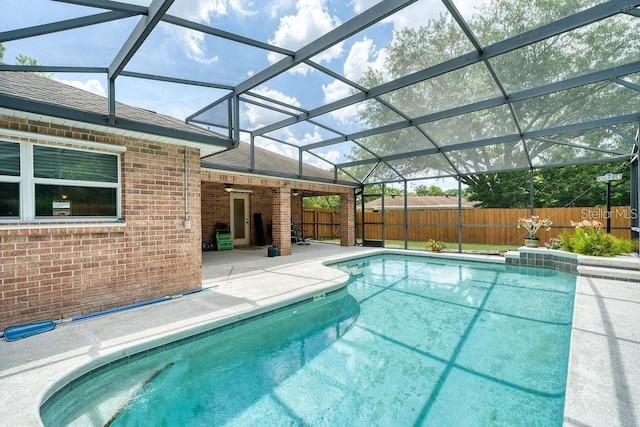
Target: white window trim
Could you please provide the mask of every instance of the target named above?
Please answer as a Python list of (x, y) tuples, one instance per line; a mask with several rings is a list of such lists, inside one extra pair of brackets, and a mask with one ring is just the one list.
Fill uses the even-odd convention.
[[(20, 144), (20, 177), (0, 176), (0, 182), (19, 182), (20, 212), (19, 218), (0, 218), (0, 224), (14, 225), (31, 224), (65, 224), (82, 222), (83, 223), (109, 223), (122, 220), (122, 176), (121, 157), (119, 153), (126, 151), (126, 148), (100, 153), (115, 156), (117, 161), (117, 183), (93, 181), (65, 180), (34, 177), (33, 163), (34, 146), (53, 147), (45, 143), (18, 141), (0, 136), (0, 139), (4, 139), (8, 142)], [(107, 217), (101, 216), (36, 217), (35, 206), (35, 184), (46, 184), (78, 186), (102, 188), (116, 188), (116, 215)], [(57, 148), (87, 152), (97, 152), (87, 148), (112, 148), (118, 146), (108, 146), (107, 144), (87, 143), (83, 149), (78, 141), (60, 137), (47, 137), (48, 140), (60, 142), (74, 141), (74, 147), (62, 147), (52, 146)], [(7, 130), (3, 129), (3, 133)]]
[(25, 139), (38, 140), (42, 140), (43, 142), (34, 144), (43, 145), (47, 145), (46, 142), (55, 142), (72, 145), (78, 149), (85, 150), (88, 148), (95, 148), (113, 153), (121, 153), (127, 151), (127, 147), (123, 146), (73, 139), (72, 138), (48, 135), (37, 134), (23, 131), (1, 128), (0, 131), (0, 139), (4, 139), (10, 142), (25, 143)]

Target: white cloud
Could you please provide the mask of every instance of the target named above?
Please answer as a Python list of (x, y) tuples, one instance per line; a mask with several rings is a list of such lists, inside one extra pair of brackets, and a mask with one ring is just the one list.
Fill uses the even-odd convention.
[(325, 153), (317, 153), (319, 156), (332, 163), (335, 164), (341, 159), (342, 155), (339, 150), (331, 150)]
[[(249, 123), (248, 129), (252, 130), (272, 123), (283, 119), (282, 113), (276, 112), (248, 103), (247, 102), (245, 115)], [(254, 93), (276, 100), (295, 107), (300, 107), (300, 103), (296, 98), (284, 94), (276, 90), (269, 89), (266, 87), (261, 87), (253, 90)], [(281, 106), (277, 106), (278, 108), (282, 108)]]
[(295, 0), (276, 0), (271, 3), (269, 11), (271, 18), (277, 18), (281, 16), (284, 12), (284, 11), (292, 9), (295, 7)]
[(324, 103), (330, 103), (346, 97), (351, 94), (351, 86), (348, 85), (339, 80), (335, 79), (327, 85), (322, 85), (322, 90), (324, 94)]
[(385, 68), (388, 50), (384, 48), (378, 50), (371, 39), (364, 37), (362, 41), (355, 42), (350, 50), (344, 65), (344, 76), (353, 81), (357, 81), (363, 77), (369, 67), (377, 71), (385, 73)]
[[(252, 1), (234, 0), (183, 0), (177, 2), (170, 8), (169, 13), (195, 22), (210, 24), (214, 18), (226, 16), (232, 13), (241, 16), (248, 16), (255, 13)], [(206, 51), (205, 40), (205, 34), (181, 27), (166, 25), (161, 25), (161, 28), (181, 44), (187, 57), (199, 63), (206, 64), (210, 64), (218, 61), (217, 55), (208, 55)]]
[(211, 23), (212, 18), (234, 14), (248, 16), (256, 13), (255, 6), (253, 1), (239, 0), (181, 0), (175, 2), (173, 6), (170, 8), (169, 13), (178, 16), (191, 20), (204, 23)]
[[(297, 147), (301, 147), (313, 143), (322, 141), (324, 139), (318, 127), (314, 126), (313, 130), (309, 132), (305, 132), (302, 136), (294, 133), (291, 128), (283, 128), (269, 133), (269, 136)], [(297, 157), (298, 150), (286, 144), (276, 144), (277, 147), (283, 146), (283, 148), (279, 148), (276, 152), (282, 153), (285, 152), (294, 154)], [(265, 139), (261, 144), (264, 148), (273, 142)]]
[[(351, 87), (338, 80), (334, 80), (330, 84), (321, 86), (324, 94), (324, 103), (327, 104), (344, 98), (351, 95)], [(357, 105), (351, 105), (331, 112), (330, 115), (340, 123), (345, 125), (357, 121)]]
[[(303, 162), (306, 164), (325, 170), (330, 170), (332, 165), (313, 155), (307, 152), (303, 152)], [(326, 157), (321, 153), (315, 153), (322, 157)], [(330, 153), (336, 153), (334, 150)], [(339, 159), (340, 154), (339, 152), (338, 157)], [(333, 158), (333, 155), (329, 156)]]
[[(339, 18), (330, 15), (324, 0), (298, 0), (296, 4), (296, 14), (282, 16), (278, 28), (269, 42), (281, 47), (292, 50), (296, 50), (319, 38), (341, 24)], [(316, 56), (314, 59), (319, 62), (328, 62), (342, 55), (342, 43), (340, 43)], [(282, 57), (278, 54), (270, 53), (267, 59), (272, 63), (276, 62)], [(296, 72), (304, 74), (309, 70), (305, 67), (298, 67)]]
[(384, 22), (392, 23), (394, 27), (394, 33), (405, 28), (417, 28), (426, 24), (429, 19), (437, 19), (440, 13), (446, 12), (446, 9), (440, 0), (422, 0), (411, 5), (397, 12), (384, 20)]
[(347, 125), (347, 126), (359, 123), (359, 119), (358, 116), (360, 108), (364, 107), (358, 104), (354, 104), (343, 108), (333, 111), (329, 113), (336, 121), (343, 125)]
[(474, 12), (488, 2), (488, 0), (456, 0), (455, 4), (458, 10), (467, 21), (471, 18)]
[[(385, 65), (387, 54), (387, 48), (377, 50), (371, 39), (365, 37), (364, 39), (353, 44), (345, 61), (344, 68), (344, 76), (353, 81), (357, 81), (363, 77), (368, 68), (370, 68), (385, 73)], [(322, 86), (325, 104), (344, 98), (352, 94), (351, 87), (337, 80), (335, 80), (329, 84)], [(341, 124), (357, 123), (358, 119), (358, 105), (356, 104), (334, 111), (329, 114)]]
[(217, 55), (207, 56), (204, 45), (205, 35), (199, 32), (184, 28), (175, 26), (163, 26), (166, 32), (174, 36), (173, 39), (177, 40), (184, 50), (187, 57), (201, 64), (211, 64), (217, 62), (219, 59)]
[(105, 89), (100, 81), (95, 79), (91, 79), (86, 81), (70, 80), (54, 79), (60, 82), (95, 94), (104, 97), (108, 96)]
[(382, 0), (353, 0), (352, 2), (354, 11), (357, 13), (360, 13), (368, 9), (377, 3), (378, 3)]
[(285, 141), (298, 146), (303, 146), (307, 144), (318, 142), (323, 140), (323, 139), (316, 126), (313, 133), (305, 133), (301, 138), (295, 136), (287, 130), (288, 135)]
[[(440, 0), (422, 0), (404, 8), (384, 20), (383, 22), (394, 24), (394, 32), (406, 27), (416, 28), (425, 24), (428, 19), (436, 19), (440, 13), (446, 10)], [(352, 0), (353, 9), (356, 13), (360, 13), (370, 8), (382, 0)], [(473, 8), (476, 4), (487, 0), (455, 0), (454, 2), (459, 11), (463, 13)]]
[(261, 138), (256, 138), (255, 142), (256, 146), (260, 147), (293, 159), (298, 159), (298, 150), (284, 144), (279, 144), (267, 139)]

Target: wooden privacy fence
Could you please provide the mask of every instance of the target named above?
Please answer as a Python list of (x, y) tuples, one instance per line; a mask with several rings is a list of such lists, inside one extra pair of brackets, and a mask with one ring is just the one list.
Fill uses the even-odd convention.
[(309, 237), (320, 240), (340, 239), (340, 211), (338, 210), (317, 208), (313, 209), (304, 208), (303, 211), (303, 227)]
[[(529, 209), (465, 209), (461, 211), (462, 235), (462, 243), (502, 244), (509, 245), (522, 243), (526, 234), (525, 230), (517, 228), (518, 219), (530, 216)], [(420, 242), (431, 239), (452, 242), (458, 242), (458, 221), (459, 213), (457, 209), (435, 209), (431, 210), (411, 210), (407, 212), (407, 241)], [(553, 223), (551, 231), (540, 230), (537, 235), (542, 242), (557, 236), (564, 230), (572, 230), (571, 221), (594, 220), (600, 221), (606, 228), (607, 212), (605, 207), (570, 207), (568, 208), (539, 208), (534, 210), (534, 215), (538, 215), (542, 218), (549, 218)], [(336, 239), (339, 235), (339, 211), (327, 209), (305, 209), (303, 215), (305, 230), (316, 239)], [(631, 216), (637, 214), (628, 206), (611, 207), (611, 234), (624, 238), (630, 238)], [(404, 211), (387, 210), (384, 217), (385, 240), (404, 240)], [(366, 239), (375, 240), (382, 240), (382, 212), (365, 212), (365, 225), (364, 230)], [(357, 236), (362, 239), (361, 211), (356, 213)]]

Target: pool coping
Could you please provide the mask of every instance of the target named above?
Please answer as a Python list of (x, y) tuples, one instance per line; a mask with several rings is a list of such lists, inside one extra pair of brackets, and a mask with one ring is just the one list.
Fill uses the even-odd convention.
[[(376, 248), (347, 255), (343, 254), (261, 270), (257, 273), (243, 273), (217, 281), (215, 286), (198, 293), (135, 309), (80, 322), (60, 325), (55, 330), (14, 342), (0, 341), (0, 407), (12, 409), (3, 412), (3, 422), (13, 426), (42, 426), (39, 414), (40, 406), (63, 385), (95, 368), (110, 362), (147, 349), (287, 306), (347, 286), (350, 275), (327, 265), (343, 261), (382, 254), (409, 255), (506, 264), (503, 257), (450, 253), (434, 253)], [(565, 413), (565, 425), (572, 425), (575, 420), (593, 425), (590, 419), (598, 419), (597, 414), (584, 418), (584, 407), (622, 406), (614, 402), (584, 402), (585, 372), (585, 360), (576, 357), (573, 339), (581, 339), (575, 331), (576, 325), (583, 329), (589, 327), (579, 323), (585, 321), (574, 311)], [(583, 278), (589, 286), (606, 281), (596, 278)], [(21, 358), (6, 369), (2, 359)], [(634, 389), (632, 395), (634, 400), (640, 393)], [(632, 384), (639, 384), (639, 373)], [(608, 399), (617, 399), (615, 393)], [(577, 287), (582, 282), (578, 276)], [(256, 287), (256, 283), (268, 285)], [(580, 341), (577, 346), (585, 347)]]
[[(327, 267), (320, 262), (309, 261), (259, 270), (260, 278), (253, 274), (241, 274), (217, 281), (216, 285), (197, 293), (130, 310), (72, 323), (59, 324), (54, 330), (13, 342), (0, 341), (0, 407), (12, 409), (3, 413), (3, 424), (15, 426), (42, 426), (39, 412), (41, 405), (64, 385), (98, 367), (122, 358), (177, 340), (272, 311), (347, 286), (349, 275), (335, 268)], [(12, 359), (16, 357), (22, 357), (24, 363)]]

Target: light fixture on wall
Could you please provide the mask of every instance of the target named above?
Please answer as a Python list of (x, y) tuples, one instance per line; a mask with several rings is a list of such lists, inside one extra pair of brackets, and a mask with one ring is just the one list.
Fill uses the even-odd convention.
[(238, 193), (252, 193), (253, 191), (254, 190), (248, 189), (234, 188), (233, 184), (225, 183), (225, 185), (224, 190), (229, 193), (233, 193), (231, 192)]
[(292, 189), (292, 195), (294, 196), (298, 196), (298, 194), (299, 194), (297, 189)]

